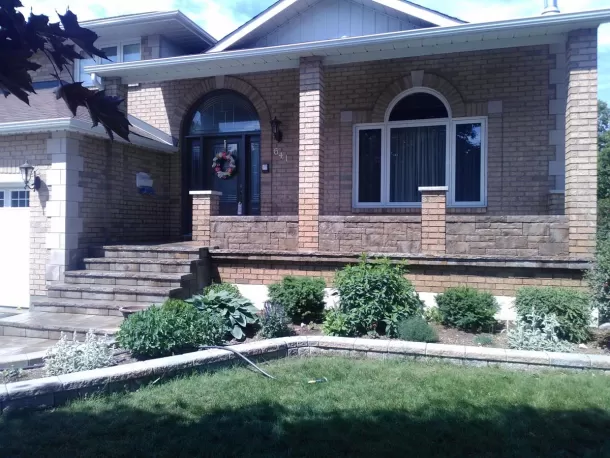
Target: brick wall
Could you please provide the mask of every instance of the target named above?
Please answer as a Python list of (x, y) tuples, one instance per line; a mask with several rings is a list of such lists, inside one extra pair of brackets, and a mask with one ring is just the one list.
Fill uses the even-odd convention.
[(242, 250), (246, 249), (253, 250), (292, 251), (297, 249), (298, 217), (293, 216), (279, 216), (275, 217), (253, 216), (238, 217), (230, 216), (217, 216), (211, 218), (212, 235), (210, 246), (234, 250)]
[(51, 134), (31, 134), (27, 135), (0, 136), (0, 174), (14, 175), (21, 182), (19, 166), (27, 160), (36, 167), (36, 173), (42, 178), (42, 187), (38, 193), (30, 192), (30, 294), (35, 296), (46, 294), (45, 270), (48, 257), (45, 245), (46, 241), (46, 235), (49, 225), (48, 219), (45, 214), (46, 204), (49, 199), (50, 190), (45, 183), (47, 173), (51, 166), (51, 160), (47, 152), (46, 142)]
[(401, 216), (371, 215), (363, 215), (359, 216), (320, 216), (320, 251), (339, 252), (353, 252), (360, 253), (364, 252), (409, 253), (419, 253), (421, 249), (421, 217), (417, 215)]
[(447, 215), (446, 232), (446, 247), (447, 253), (456, 254), (523, 257), (552, 256), (565, 256), (569, 255), (568, 242), (568, 222), (565, 216), (501, 216), (465, 215)]

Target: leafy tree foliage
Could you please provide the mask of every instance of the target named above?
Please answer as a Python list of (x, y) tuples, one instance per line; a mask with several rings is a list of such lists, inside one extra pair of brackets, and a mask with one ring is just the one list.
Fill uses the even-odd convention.
[(600, 101), (598, 115), (599, 152), (598, 159), (598, 198), (599, 206), (598, 210), (599, 228), (600, 239), (607, 238), (610, 233), (610, 109), (606, 102)]
[[(117, 97), (106, 95), (104, 91), (94, 91), (82, 86), (82, 82), (75, 81), (70, 71), (76, 59), (82, 58), (75, 46), (89, 56), (97, 56), (106, 59), (104, 52), (95, 47), (94, 43), (98, 37), (96, 33), (79, 25), (76, 15), (68, 9), (64, 15), (58, 14), (60, 22), (50, 23), (48, 16), (30, 13), (28, 20), (16, 9), (23, 7), (20, 0), (0, 0), (0, 92), (6, 97), (13, 95), (29, 105), (29, 95), (35, 93), (30, 72), (38, 70), (41, 66), (31, 59), (37, 53), (43, 53), (52, 64), (55, 71), (52, 75), (60, 84), (56, 92), (57, 99), (63, 99), (75, 117), (79, 106), (89, 111), (94, 127), (100, 124), (104, 127), (109, 137), (113, 139), (115, 134), (129, 141), (129, 122), (125, 114), (118, 108), (123, 100)], [(60, 76), (64, 70), (70, 75), (71, 82), (64, 81)]]

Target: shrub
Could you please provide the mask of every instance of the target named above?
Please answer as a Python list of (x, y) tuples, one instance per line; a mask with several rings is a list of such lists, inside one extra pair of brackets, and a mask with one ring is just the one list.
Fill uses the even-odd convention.
[(238, 297), (243, 297), (238, 288), (238, 287), (230, 283), (212, 283), (211, 285), (206, 287), (203, 291), (203, 296), (211, 292), (218, 292), (225, 291), (234, 295)]
[(404, 277), (406, 270), (405, 266), (392, 264), (386, 258), (370, 261), (364, 255), (359, 264), (347, 266), (336, 274), (335, 286), (340, 297), (339, 310), (348, 316), (341, 318), (335, 313), (326, 319), (338, 320), (343, 322), (343, 326), (347, 327), (350, 335), (366, 335), (370, 330), (393, 337), (396, 336), (396, 328), (399, 321), (422, 314), (423, 304), (409, 280)]
[(208, 311), (221, 317), (224, 325), (225, 335), (230, 335), (238, 340), (243, 340), (246, 336), (246, 328), (250, 325), (257, 325), (259, 321), (257, 314), (257, 310), (248, 299), (233, 294), (226, 291), (215, 292), (213, 291), (203, 295), (195, 296), (187, 301), (192, 304), (199, 310), (203, 312)]
[(527, 316), (535, 313), (541, 315), (554, 315), (559, 323), (557, 332), (560, 339), (576, 343), (587, 342), (590, 337), (589, 329), (592, 311), (588, 295), (573, 289), (544, 287), (524, 287), (517, 291), (515, 306), (518, 317), (523, 320)]
[(541, 314), (534, 311), (525, 315), (521, 319), (516, 322), (516, 328), (508, 331), (508, 344), (509, 348), (521, 350), (546, 351), (557, 352), (569, 352), (573, 351), (573, 346), (568, 342), (561, 340), (558, 334), (560, 327), (559, 321), (556, 316), (552, 314)]
[(341, 337), (349, 337), (355, 335), (355, 329), (353, 324), (349, 320), (348, 314), (343, 312), (339, 309), (330, 309), (326, 313), (322, 328), (322, 330), (325, 335)]
[(325, 283), (322, 278), (302, 277), (287, 276), (279, 283), (270, 285), (269, 290), (269, 297), (270, 301), (283, 306), (289, 318), (295, 323), (315, 321), (319, 321), (324, 311), (324, 303)]
[(196, 349), (200, 346), (207, 345), (217, 345), (222, 343), (225, 332), (222, 320), (218, 315), (211, 312), (201, 312), (191, 305), (183, 301), (170, 300), (161, 306), (153, 306), (146, 310), (131, 315), (123, 322), (117, 335), (117, 341), (120, 346), (130, 351), (136, 358), (152, 358), (161, 357)]
[(438, 307), (429, 307), (424, 310), (423, 316), (424, 318), (427, 322), (441, 324), (442, 322), (442, 315)]
[(603, 239), (599, 237), (596, 257), (596, 261), (593, 268), (588, 272), (587, 277), (594, 306), (599, 310), (600, 322), (605, 322), (610, 320), (610, 239)]
[(483, 329), (488, 329), (496, 322), (494, 317), (500, 307), (492, 294), (485, 292), (480, 292), (473, 288), (467, 287), (454, 287), (447, 289), (444, 293), (440, 294), (435, 298), (442, 318), (442, 323), (448, 326), (456, 327), (465, 331), (477, 332)]
[(425, 342), (429, 343), (438, 342), (438, 334), (422, 317), (414, 317), (398, 323), (397, 330), (398, 337), (402, 340), (417, 342)]
[(288, 319), (283, 306), (269, 302), (265, 302), (261, 320), (261, 328), (260, 335), (265, 338), (273, 338), (282, 337), (290, 335), (290, 329), (288, 326)]
[(479, 335), (474, 338), (474, 344), (478, 346), (492, 346), (494, 342), (494, 341), (493, 337), (488, 335)]
[(114, 362), (113, 355), (114, 347), (108, 344), (107, 336), (101, 337), (96, 336), (91, 329), (87, 333), (84, 342), (78, 342), (75, 331), (71, 340), (62, 332), (59, 340), (54, 346), (49, 348), (46, 353), (44, 359), (44, 367), (45, 371), (48, 376), (54, 376), (89, 370), (111, 366)]

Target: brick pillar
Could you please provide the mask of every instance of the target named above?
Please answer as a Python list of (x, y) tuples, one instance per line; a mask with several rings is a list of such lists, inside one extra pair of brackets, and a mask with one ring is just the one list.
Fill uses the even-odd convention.
[(319, 247), (319, 223), (321, 188), (321, 159), (324, 149), (324, 71), (321, 58), (302, 58), (300, 65), (299, 125), (299, 214), (298, 247), (300, 251), (317, 251)]
[(120, 77), (110, 77), (103, 79), (103, 87), (107, 95), (119, 97), (119, 98), (123, 99), (123, 103), (119, 107), (123, 112), (127, 113), (128, 108), (127, 105), (128, 96), (127, 89), (127, 85), (123, 84)]
[(565, 192), (565, 209), (569, 222), (569, 253), (574, 256), (589, 257), (594, 256), (597, 215), (597, 102), (597, 29), (585, 29), (568, 33), (566, 54), (566, 81), (568, 89), (566, 112), (566, 145), (565, 159), (566, 163), (565, 174), (566, 183)]
[(446, 199), (447, 187), (419, 187), (419, 190), (422, 194), (422, 203), (421, 244), (423, 253), (431, 255), (442, 255), (446, 253)]
[(190, 194), (193, 198), (192, 213), (193, 211), (192, 236), (192, 240), (196, 242), (200, 243), (204, 246), (209, 246), (211, 239), (211, 217), (219, 215), (219, 200), (222, 193), (217, 191), (190, 191)]

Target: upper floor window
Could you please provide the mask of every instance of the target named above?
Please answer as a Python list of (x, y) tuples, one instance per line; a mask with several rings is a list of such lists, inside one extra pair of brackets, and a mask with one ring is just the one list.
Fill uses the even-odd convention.
[(421, 205), (421, 194), (418, 187), (429, 186), (448, 186), (448, 205), (453, 206), (486, 206), (486, 148), (487, 118), (453, 118), (449, 104), (438, 92), (420, 87), (402, 94), (389, 105), (384, 123), (356, 125), (354, 135), (354, 183), (353, 202), (355, 207), (373, 208), (384, 207), (417, 207)]
[(126, 42), (114, 43), (98, 47), (105, 53), (109, 60), (98, 58), (100, 57), (81, 59), (74, 64), (78, 67), (77, 78), (78, 81), (83, 81), (86, 86), (94, 85), (95, 81), (93, 81), (91, 75), (84, 72), (84, 68), (94, 65), (103, 65), (112, 63), (129, 62), (137, 61), (141, 60), (141, 45), (139, 40)]

